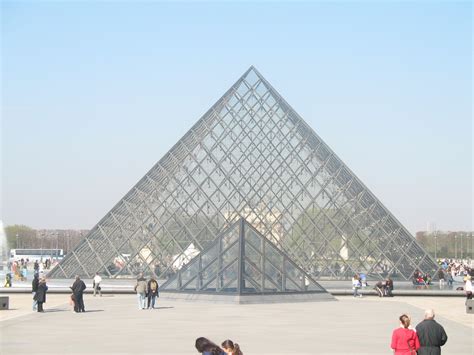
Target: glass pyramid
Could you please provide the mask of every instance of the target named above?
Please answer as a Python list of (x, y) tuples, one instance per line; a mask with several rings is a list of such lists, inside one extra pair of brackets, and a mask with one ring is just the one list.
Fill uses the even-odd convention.
[(133, 277), (140, 272), (153, 274), (160, 278), (168, 278), (206, 247), (224, 230), (243, 217), (262, 235), (291, 257), (299, 266), (316, 279), (346, 279), (358, 271), (377, 279), (390, 275), (396, 279), (409, 279), (415, 270), (435, 274), (436, 264), (404, 227), (254, 68), (250, 67), (243, 75), (170, 150), (112, 209), (50, 273), (50, 277), (71, 277), (77, 274), (90, 278), (97, 271), (107, 277)]
[(195, 257), (164, 284), (160, 287), (161, 291), (188, 292), (254, 294), (308, 292), (327, 292), (283, 252), (246, 221), (241, 218), (218, 236), (207, 248)]

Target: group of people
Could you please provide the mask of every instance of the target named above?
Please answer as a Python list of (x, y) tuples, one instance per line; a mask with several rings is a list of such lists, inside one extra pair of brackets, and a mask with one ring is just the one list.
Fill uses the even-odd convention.
[(155, 307), (156, 300), (159, 296), (159, 286), (157, 281), (152, 277), (147, 281), (144, 277), (143, 273), (140, 273), (137, 279), (137, 281), (134, 289), (137, 294), (138, 305), (138, 309), (154, 309)]
[(27, 281), (28, 272), (28, 268), (33, 264), (34, 275), (38, 276), (43, 274), (43, 270), (51, 268), (51, 260), (47, 259), (39, 261), (37, 260), (31, 262), (28, 258), (24, 259), (13, 261), (7, 261), (7, 267), (9, 271), (5, 274), (5, 278), (4, 287), (12, 287), (13, 280), (20, 281)]
[(239, 345), (230, 340), (226, 340), (222, 342), (221, 347), (216, 344), (208, 339), (203, 337), (201, 337), (196, 339), (195, 346), (198, 352), (204, 355), (243, 355)]
[(43, 277), (39, 278), (39, 274), (35, 274), (32, 283), (33, 304), (32, 307), (33, 311), (42, 312), (44, 312), (43, 305), (46, 301), (46, 293), (48, 289), (47, 285), (46, 284), (46, 279)]
[(438, 261), (440, 267), (437, 274), (439, 281), (439, 285), (441, 289), (446, 283), (451, 287), (455, 281), (460, 282), (461, 280), (465, 283), (467, 276), (474, 277), (474, 268), (471, 267), (472, 263), (473, 262), (469, 263), (464, 260), (447, 259), (443, 259)]
[(375, 289), (379, 297), (393, 297), (393, 292), (392, 292), (394, 288), (393, 285), (393, 280), (390, 278), (388, 278), (383, 281), (378, 281), (375, 285), (374, 289)]
[[(46, 294), (48, 290), (48, 287), (46, 283), (46, 279), (44, 277), (40, 277), (39, 274), (35, 273), (32, 283), (33, 304), (32, 307), (33, 311), (44, 312), (43, 305), (46, 301)], [(70, 288), (72, 290), (72, 294), (70, 296), (70, 300), (73, 307), (73, 311), (77, 313), (81, 312), (85, 312), (85, 308), (83, 298), (83, 294), (86, 286), (83, 280), (77, 275), (73, 284)]]
[(411, 320), (409, 316), (404, 314), (399, 317), (400, 323), (400, 327), (394, 330), (392, 334), (391, 345), (395, 355), (437, 355), (441, 354), (441, 348), (447, 341), (448, 337), (443, 327), (434, 320), (435, 314), (432, 309), (425, 310), (424, 320), (417, 325), (414, 330), (411, 326)]
[(415, 270), (412, 277), (412, 281), (414, 285), (424, 285), (422, 286), (430, 285), (432, 282), (432, 276), (428, 273), (422, 273), (421, 271), (417, 270)]

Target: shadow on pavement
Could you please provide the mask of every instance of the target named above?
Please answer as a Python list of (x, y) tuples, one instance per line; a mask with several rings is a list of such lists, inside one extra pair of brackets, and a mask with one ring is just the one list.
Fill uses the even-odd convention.
[[(44, 312), (45, 313), (63, 312), (67, 312), (69, 310), (61, 309), (45, 309)], [(42, 313), (40, 312), (38, 312), (34, 311), (34, 312), (38, 313)]]

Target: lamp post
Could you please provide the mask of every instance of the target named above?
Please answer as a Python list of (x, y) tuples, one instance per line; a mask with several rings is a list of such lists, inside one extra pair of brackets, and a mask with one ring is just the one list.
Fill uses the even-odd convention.
[(461, 233), (460, 238), (460, 258), (463, 259), (463, 236)]
[(457, 259), (457, 236), (455, 233), (455, 259)]
[(473, 259), (474, 257), (474, 244), (473, 235), (471, 231), (470, 235), (471, 245), (471, 259)]
[(434, 232), (435, 244), (435, 258), (436, 262), (438, 262), (437, 253), (437, 237), (438, 231), (436, 231)]
[(17, 232), (16, 237), (16, 246), (18, 250), (20, 245), (19, 235)]

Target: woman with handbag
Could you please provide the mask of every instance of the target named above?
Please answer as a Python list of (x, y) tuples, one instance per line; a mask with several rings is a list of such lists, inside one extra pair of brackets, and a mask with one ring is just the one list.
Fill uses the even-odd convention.
[(394, 350), (394, 355), (416, 355), (417, 350), (420, 348), (420, 345), (418, 337), (416, 333), (413, 329), (410, 329), (410, 317), (404, 314), (399, 317), (400, 323), (400, 327), (394, 330), (392, 334), (391, 348)]

